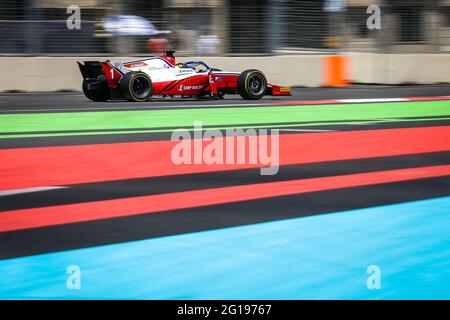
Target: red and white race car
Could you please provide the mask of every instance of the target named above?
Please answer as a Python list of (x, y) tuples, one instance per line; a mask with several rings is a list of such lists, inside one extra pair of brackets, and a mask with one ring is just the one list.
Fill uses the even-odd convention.
[(238, 93), (242, 98), (253, 100), (261, 99), (264, 95), (283, 96), (291, 94), (290, 87), (282, 87), (268, 83), (265, 76), (261, 71), (253, 69), (240, 73), (234, 72), (227, 72), (212, 68), (202, 61), (191, 61), (183, 63), (175, 63), (174, 51), (165, 51), (166, 55), (125, 62), (112, 62), (108, 60), (104, 62), (94, 61), (84, 61), (84, 64), (78, 62), (83, 79), (82, 89), (86, 97), (94, 101), (106, 101), (110, 99), (125, 99), (129, 101), (141, 102), (146, 101), (153, 95), (165, 97), (169, 96), (222, 98), (225, 93)]

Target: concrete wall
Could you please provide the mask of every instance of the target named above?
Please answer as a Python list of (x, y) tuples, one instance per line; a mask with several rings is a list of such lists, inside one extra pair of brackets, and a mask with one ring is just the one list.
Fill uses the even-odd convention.
[[(388, 54), (350, 53), (350, 81), (362, 83), (398, 84), (409, 83), (419, 83), (426, 84), (446, 82), (450, 84), (450, 54)], [(104, 57), (97, 58), (93, 57), (86, 58), (78, 57), (0, 57), (0, 91), (9, 91), (13, 90), (36, 91), (80, 90), (82, 79), (75, 61), (92, 60), (105, 60)], [(259, 57), (179, 57), (178, 62), (202, 59), (210, 65), (228, 71), (240, 71), (253, 68), (259, 69), (265, 73), (269, 82), (282, 85), (315, 87), (323, 84), (322, 55), (289, 55), (285, 56)], [(127, 58), (118, 58), (113, 60), (127, 60)]]
[(366, 83), (396, 84), (413, 83), (422, 84), (445, 83), (450, 83), (450, 54), (382, 54), (360, 53), (349, 54), (351, 63), (350, 69), (351, 81), (355, 82)]
[[(81, 83), (82, 79), (76, 61), (91, 60), (99, 60), (104, 61), (105, 57), (0, 57), (0, 69), (2, 73), (0, 80), (0, 91), (20, 90), (31, 91), (81, 90)], [(269, 82), (284, 85), (320, 86), (322, 80), (321, 71), (321, 60), (319, 56), (284, 56), (282, 57), (180, 57), (176, 61), (203, 60), (209, 65), (227, 71), (241, 71), (254, 68), (261, 70), (266, 74)], [(112, 59), (122, 61), (136, 58), (111, 58)]]

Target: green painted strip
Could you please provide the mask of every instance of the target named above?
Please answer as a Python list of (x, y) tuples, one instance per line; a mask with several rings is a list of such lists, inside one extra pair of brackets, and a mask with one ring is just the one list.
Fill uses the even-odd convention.
[[(384, 122), (399, 122), (424, 121), (447, 120), (450, 118), (446, 117), (421, 117), (419, 118), (405, 118), (383, 119), (366, 120), (362, 119), (355, 121), (348, 122), (350, 121), (323, 122), (319, 121), (315, 122), (299, 122), (279, 123), (275, 123), (256, 125), (256, 127), (272, 127), (274, 128), (278, 126), (282, 127), (293, 126), (318, 126), (332, 124), (368, 124)], [(101, 130), (70, 130), (58, 131), (54, 130), (50, 131), (22, 132), (0, 132), (0, 136), (29, 135), (45, 135), (50, 134), (54, 135), (65, 134), (74, 134), (87, 133), (94, 134), (98, 132), (102, 133), (108, 131), (112, 133), (125, 131), (130, 133), (135, 132), (149, 131), (152, 132), (164, 132), (173, 131), (175, 128), (158, 127), (160, 128), (142, 128), (117, 129)], [(202, 129), (206, 130), (211, 128), (216, 130), (217, 126), (209, 127), (202, 124)], [(239, 125), (243, 128), (255, 127), (255, 125), (249, 124)], [(193, 128), (192, 124), (189, 126), (176, 128), (179, 129), (184, 129), (189, 130)], [(237, 126), (226, 126), (230, 128)]]
[(328, 122), (337, 121), (348, 121), (364, 119), (370, 120), (390, 118), (391, 119), (409, 117), (444, 116), (450, 116), (450, 100), (442, 101), (359, 104), (307, 106), (279, 106), (261, 107), (213, 108), (161, 110), (125, 111), (91, 112), (16, 114), (0, 115), (0, 133), (51, 131), (78, 130), (104, 130), (109, 129), (152, 128), (165, 127), (174, 128), (192, 126), (195, 121), (201, 121), (204, 126), (217, 126), (226, 127), (244, 125), (251, 123), (256, 125), (272, 123), (318, 121)]
[[(203, 128), (206, 130), (215, 130), (238, 129), (248, 129), (255, 128), (253, 129), (264, 128), (270, 129), (272, 128), (276, 129), (280, 128), (299, 127), (324, 126), (331, 125), (367, 125), (380, 123), (397, 122), (435, 121), (436, 120), (450, 120), (450, 117), (440, 117), (431, 119), (427, 118), (388, 120), (358, 121), (350, 122), (323, 122), (311, 124), (312, 123), (278, 125), (264, 125), (242, 126), (214, 127)], [(120, 131), (113, 131), (77, 132), (61, 133), (23, 134), (14, 134), (2, 136), (0, 134), (0, 139), (13, 138), (51, 137), (72, 136), (106, 135), (117, 134), (128, 134), (151, 133), (165, 133), (174, 131), (174, 129), (157, 129), (155, 130), (150, 129), (146, 130)]]

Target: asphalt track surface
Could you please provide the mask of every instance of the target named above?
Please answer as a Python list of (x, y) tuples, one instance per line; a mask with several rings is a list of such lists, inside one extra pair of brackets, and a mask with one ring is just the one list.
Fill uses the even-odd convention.
[[(357, 86), (349, 88), (295, 89), (292, 97), (268, 97), (258, 102), (246, 101), (230, 95), (223, 100), (167, 99), (135, 104), (121, 101), (98, 103), (87, 101), (81, 93), (0, 93), (0, 298), (112, 298), (165, 299), (228, 298), (257, 299), (333, 298), (356, 299), (450, 298), (450, 264), (450, 85), (433, 86)], [(193, 126), (200, 121), (203, 130), (255, 129), (258, 139), (266, 135), (257, 130), (275, 130), (279, 141), (279, 170), (275, 175), (261, 175), (262, 162), (222, 164), (174, 164), (170, 154), (178, 141), (170, 141), (174, 129), (182, 129), (195, 138)], [(83, 290), (68, 290), (65, 285), (67, 265), (79, 265), (83, 273)], [(366, 283), (368, 265), (379, 265), (383, 274), (382, 290), (369, 290)], [(407, 103), (392, 98), (424, 97)], [(230, 138), (216, 138), (223, 147)]]
[[(156, 109), (192, 107), (200, 107), (210, 105), (226, 105), (230, 106), (247, 105), (260, 105), (258, 102), (242, 100), (238, 95), (227, 95), (224, 100), (211, 101), (206, 99), (202, 100), (196, 99), (154, 99), (152, 102), (140, 104), (125, 104), (119, 101), (100, 103), (93, 103), (86, 99), (81, 92), (62, 92), (60, 93), (0, 93), (0, 113), (43, 112), (54, 111), (52, 112), (114, 110), (129, 110)], [(281, 101), (319, 100), (340, 99), (371, 98), (393, 98), (423, 96), (445, 96), (450, 95), (450, 85), (437, 85), (419, 86), (413, 85), (409, 86), (361, 85), (343, 88), (294, 88), (291, 97), (265, 97), (259, 102), (268, 103), (277, 103)]]

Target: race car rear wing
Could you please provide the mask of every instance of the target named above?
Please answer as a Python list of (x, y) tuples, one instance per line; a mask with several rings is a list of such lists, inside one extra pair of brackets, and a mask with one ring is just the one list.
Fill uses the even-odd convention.
[(109, 89), (114, 89), (118, 88), (119, 82), (124, 74), (118, 67), (113, 65), (108, 59), (104, 62), (96, 61), (84, 61), (84, 63), (77, 62), (81, 73), (85, 81), (89, 84), (104, 82), (107, 82)]
[(101, 61), (84, 61), (84, 64), (77, 62), (79, 68), (84, 80), (89, 81), (97, 80), (99, 76), (104, 75), (104, 74)]

